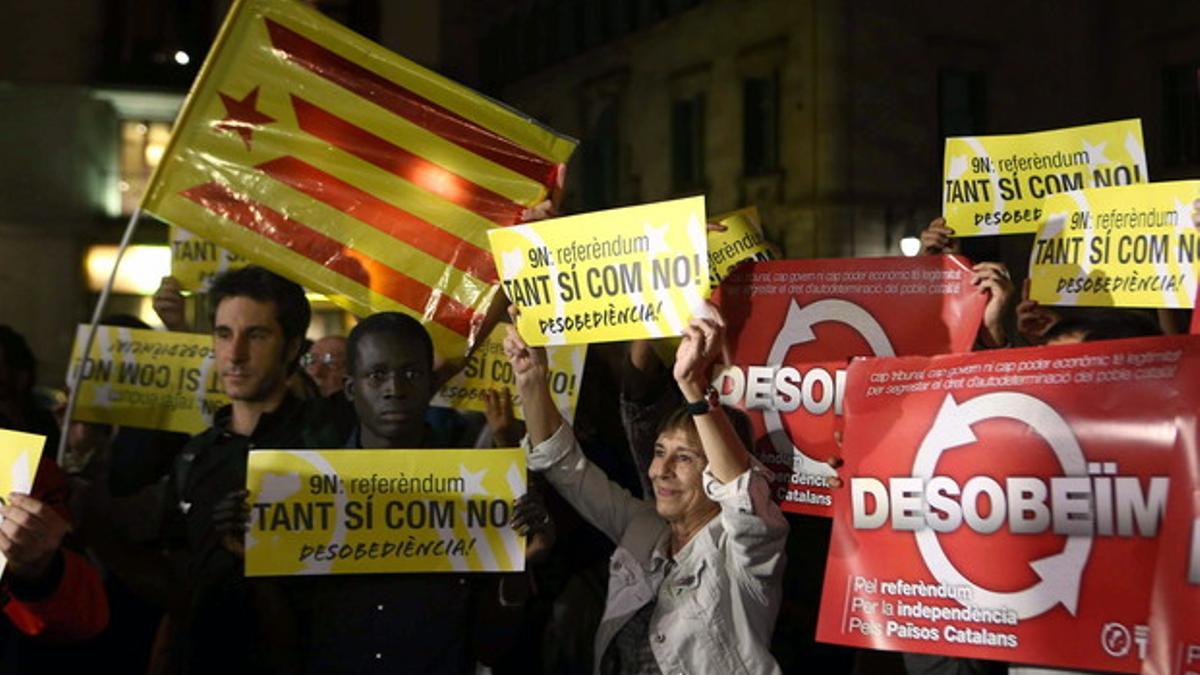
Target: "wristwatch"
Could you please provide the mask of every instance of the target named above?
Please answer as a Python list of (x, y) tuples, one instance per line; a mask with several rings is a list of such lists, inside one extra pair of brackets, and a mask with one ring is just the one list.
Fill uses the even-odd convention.
[(703, 415), (720, 405), (720, 394), (711, 384), (705, 391), (701, 399), (693, 402), (688, 402), (686, 406), (688, 413), (693, 416)]

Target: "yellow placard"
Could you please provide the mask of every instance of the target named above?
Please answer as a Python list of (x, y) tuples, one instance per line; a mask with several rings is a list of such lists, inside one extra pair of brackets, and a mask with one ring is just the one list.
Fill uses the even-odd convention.
[(1036, 232), (1043, 219), (1044, 200), (1054, 194), (1089, 188), (1145, 183), (1149, 181), (1140, 121), (1135, 119), (1026, 134), (947, 138), (944, 157), (943, 215), (948, 225), (959, 237)]
[(166, 332), (99, 325), (88, 359), (82, 359), (82, 350), (90, 326), (80, 325), (77, 330), (71, 361), (71, 382), (80, 374), (80, 390), (73, 420), (114, 424), (194, 434), (209, 428), (214, 412), (228, 402), (221, 387), (209, 335)]
[(538, 223), (487, 231), (507, 297), (522, 310), (517, 329), (528, 344), (535, 346), (590, 343), (681, 335), (693, 311), (709, 293), (709, 276), (703, 196), (555, 219)]
[[(707, 230), (707, 240), (710, 276), (710, 291), (716, 289), (720, 283), (732, 270), (743, 262), (769, 260), (773, 258), (768, 244), (762, 232), (761, 221), (756, 207), (752, 206), (732, 212), (710, 217), (709, 221), (725, 225), (726, 231)], [(652, 349), (664, 364), (673, 363), (680, 341), (677, 337), (652, 341)]]
[[(484, 391), (506, 389), (513, 398), (515, 416), (523, 421), (524, 416), (511, 365), (503, 352), (503, 338), (508, 326), (500, 324), (467, 360), (465, 367), (442, 387), (433, 399), (432, 404), (463, 410), (486, 411)], [(583, 375), (587, 345), (548, 347), (549, 385), (552, 397), (563, 418), (569, 422), (573, 420)]]
[(724, 232), (712, 230), (708, 231), (707, 238), (710, 278), (710, 288), (715, 289), (720, 283), (736, 266), (747, 261), (763, 261), (772, 259), (769, 246), (763, 234), (760, 220), (757, 208), (752, 206), (729, 213), (716, 216), (710, 219), (726, 227)]
[(1200, 181), (1181, 181), (1087, 190), (1054, 196), (1045, 203), (1047, 217), (1034, 242), (1030, 264), (1031, 298), (1045, 304), (1116, 307), (1184, 308), (1193, 306), (1196, 291), (1200, 241), (1195, 219), (1200, 216)]
[(214, 277), (222, 272), (247, 265), (249, 261), (227, 250), (177, 227), (170, 227), (171, 273), (180, 283), (183, 290), (192, 291), (207, 292)]
[(511, 527), (514, 500), (527, 491), (524, 452), (514, 448), (495, 450), (369, 450), (251, 451), (247, 479), (251, 517), (245, 541), (245, 568), (247, 576), (312, 575), (363, 573), (516, 571), (524, 570), (524, 540)]
[[(5, 503), (10, 493), (15, 492), (30, 494), (46, 439), (46, 436), (0, 429), (0, 505)], [(8, 560), (0, 553), (0, 574), (2, 574)]]

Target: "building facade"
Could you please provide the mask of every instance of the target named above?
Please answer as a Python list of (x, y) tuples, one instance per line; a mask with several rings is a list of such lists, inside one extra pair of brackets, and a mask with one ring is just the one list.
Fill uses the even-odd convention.
[[(768, 235), (790, 258), (898, 254), (898, 240), (919, 231), (939, 211), (943, 138), (949, 135), (1021, 132), (1132, 117), (1142, 118), (1152, 179), (1200, 176), (1200, 3), (1187, 0), (1073, 0), (972, 3), (932, 0), (904, 3), (862, 0), (319, 0), (318, 8), (409, 58), (474, 87), (583, 142), (568, 171), (565, 211), (578, 212), (705, 193), (711, 214), (757, 205)], [(75, 323), (89, 319), (97, 291), (88, 285), (83, 263), (91, 245), (115, 243), (161, 148), (169, 125), (229, 4), (228, 0), (112, 0), (106, 3), (45, 0), (0, 4), (0, 205), (0, 319), (27, 334), (46, 363), (42, 381), (60, 385)], [(977, 255), (1021, 255), (1022, 241), (992, 241)], [(137, 235), (140, 243), (163, 244), (166, 228), (148, 222)], [(113, 309), (133, 310), (146, 302), (119, 297)]]

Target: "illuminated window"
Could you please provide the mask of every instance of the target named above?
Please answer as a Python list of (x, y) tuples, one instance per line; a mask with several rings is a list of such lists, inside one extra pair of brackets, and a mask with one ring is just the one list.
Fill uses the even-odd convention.
[(170, 122), (126, 120), (121, 122), (120, 158), (120, 180), (118, 186), (120, 193), (123, 214), (129, 215), (136, 209), (143, 195), (153, 171), (163, 156), (170, 134)]

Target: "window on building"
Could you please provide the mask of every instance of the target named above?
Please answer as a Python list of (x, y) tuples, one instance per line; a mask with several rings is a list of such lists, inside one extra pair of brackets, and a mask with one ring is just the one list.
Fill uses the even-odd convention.
[(547, 41), (546, 37), (548, 24), (546, 20), (546, 16), (541, 7), (537, 7), (532, 11), (527, 12), (522, 19), (522, 36), (517, 40), (523, 45), (522, 64), (521, 71), (523, 75), (534, 72), (546, 65)]
[(615, 102), (609, 102), (598, 116), (595, 123), (581, 146), (581, 157), (583, 165), (583, 210), (588, 211), (599, 210), (618, 206), (619, 163), (619, 152), (617, 113)]
[(639, 5), (639, 22), (641, 26), (648, 26), (655, 23), (664, 17), (665, 13), (664, 0), (640, 0)]
[(583, 0), (574, 0), (571, 4), (571, 13), (573, 24), (573, 30), (575, 50), (573, 53), (577, 54), (585, 49), (588, 45), (588, 36), (589, 30), (587, 26), (587, 11)]
[(641, 9), (641, 0), (624, 0), (625, 8), (625, 13), (631, 30), (637, 30), (645, 25), (643, 19)]
[(604, 2), (589, 2), (584, 5), (584, 25), (585, 29), (584, 40), (585, 46), (589, 48), (605, 43), (609, 37), (609, 31)]
[(747, 77), (743, 82), (743, 159), (744, 171), (747, 176), (772, 172), (779, 168), (779, 99), (778, 70), (764, 76)]
[(666, 0), (665, 5), (665, 12), (668, 14), (672, 14), (684, 11), (700, 4), (700, 0)]
[(152, 174), (162, 157), (170, 136), (171, 123), (160, 121), (138, 121), (122, 120), (120, 127), (120, 149), (119, 154), (120, 176), (118, 187), (120, 194), (123, 215), (132, 214), (140, 202)]
[(373, 40), (379, 40), (380, 10), (380, 0), (308, 0), (308, 4), (315, 6), (319, 11), (356, 32)]
[(980, 134), (985, 132), (986, 92), (986, 79), (984, 73), (974, 70), (944, 69), (939, 72), (938, 93), (939, 139), (943, 140), (948, 137)]
[(625, 2), (608, 0), (610, 1), (602, 3), (604, 10), (609, 31), (610, 39), (617, 39), (623, 37), (629, 32), (631, 27), (630, 23), (629, 6)]
[(704, 152), (705, 130), (705, 100), (702, 93), (687, 98), (677, 99), (672, 102), (671, 122), (671, 148), (672, 186), (675, 192), (680, 192), (704, 189), (705, 156)]
[(1200, 63), (1172, 66), (1163, 71), (1164, 92), (1163, 155), (1168, 166), (1187, 166), (1200, 165)]

